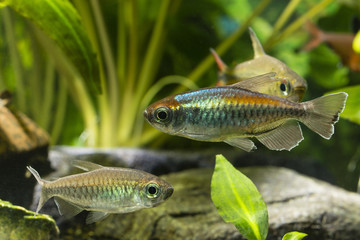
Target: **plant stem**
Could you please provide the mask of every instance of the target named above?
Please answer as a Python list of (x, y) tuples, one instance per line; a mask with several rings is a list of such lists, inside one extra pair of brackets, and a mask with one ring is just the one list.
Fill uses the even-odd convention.
[(138, 107), (134, 101), (134, 89), (136, 81), (138, 68), (138, 43), (139, 45), (138, 33), (137, 10), (136, 1), (128, 0), (125, 3), (124, 14), (126, 17), (128, 25), (129, 37), (129, 46), (127, 70), (127, 75), (121, 109), (120, 110), (118, 134), (118, 144), (126, 144), (132, 129), (134, 118), (131, 113)]
[(45, 49), (47, 53), (51, 56), (54, 61), (56, 67), (66, 82), (68, 89), (79, 109), (82, 115), (85, 125), (86, 131), (90, 132), (89, 133), (88, 145), (93, 146), (97, 146), (98, 142), (98, 132), (97, 117), (96, 112), (86, 88), (85, 84), (83, 80), (76, 71), (64, 54), (55, 43), (41, 32), (38, 28), (34, 26), (33, 28), (36, 35), (40, 43)]
[[(272, 41), (273, 38), (275, 38), (279, 31), (284, 25), (292, 14), (300, 2), (302, 0), (291, 0), (284, 10), (281, 14), (277, 21), (274, 25), (273, 31), (267, 42)], [(265, 44), (264, 48), (266, 49), (267, 46)]]
[(275, 38), (265, 44), (268, 47), (266, 48), (270, 48), (274, 45), (290, 35), (302, 26), (307, 20), (312, 18), (322, 10), (329, 4), (334, 0), (323, 0), (323, 1), (316, 5), (296, 20), (290, 25), (281, 33)]
[(15, 28), (12, 22), (10, 11), (7, 7), (2, 9), (3, 14), (4, 26), (6, 35), (6, 39), (9, 46), (10, 60), (12, 65), (14, 69), (14, 76), (15, 76), (17, 96), (19, 108), (24, 112), (27, 112), (26, 96), (24, 83), (23, 78), (23, 70), (21, 64), (21, 63), (18, 52), (17, 53), (16, 40), (14, 30)]
[(45, 80), (43, 92), (42, 106), (37, 107), (41, 109), (40, 114), (42, 121), (38, 124), (42, 127), (47, 130), (49, 129), (50, 120), (50, 116), (52, 116), (51, 112), (51, 108), (53, 104), (54, 92), (54, 87), (55, 77), (54, 66), (52, 62), (53, 61), (47, 61), (46, 68)]
[[(108, 135), (105, 139), (103, 137), (102, 143), (104, 140), (111, 143), (115, 143), (115, 136), (117, 124), (118, 110), (119, 109), (118, 102), (118, 82), (115, 64), (114, 58), (112, 54), (110, 43), (106, 30), (106, 29), (98, 0), (91, 0), (92, 7), (99, 37), (102, 48), (102, 52), (104, 57), (104, 61), (107, 71), (107, 84), (109, 96), (109, 104), (107, 107), (108, 110), (103, 112), (108, 116), (105, 117), (110, 117), (110, 124), (107, 129), (109, 130)], [(102, 115), (102, 119), (106, 116)]]
[(54, 145), (58, 143), (58, 141), (61, 131), (65, 117), (65, 114), (67, 102), (67, 93), (66, 89), (65, 80), (60, 78), (59, 82), (59, 86), (57, 98), (57, 103), (56, 110), (55, 112), (53, 121), (54, 123), (52, 127), (51, 134), (51, 144)]
[[(126, 90), (125, 88), (126, 84), (125, 79), (126, 81), (126, 49), (127, 45), (126, 38), (126, 25), (125, 20), (126, 16), (124, 10), (124, 1), (118, 1), (119, 6), (118, 7), (118, 19), (117, 40), (117, 67), (119, 83), (119, 92), (122, 97)], [(122, 103), (120, 102), (120, 106), (122, 106)]]

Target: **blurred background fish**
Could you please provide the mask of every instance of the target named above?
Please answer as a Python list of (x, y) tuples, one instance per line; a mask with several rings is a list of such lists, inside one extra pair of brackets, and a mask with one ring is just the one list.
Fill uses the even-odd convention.
[(125, 213), (147, 208), (155, 207), (170, 197), (173, 192), (172, 186), (167, 182), (158, 177), (140, 170), (122, 168), (106, 167), (86, 161), (74, 160), (74, 166), (89, 172), (63, 177), (51, 182), (42, 179), (36, 170), (28, 166), (28, 170), (34, 175), (41, 187), (41, 194), (38, 206), (36, 212), (35, 216), (49, 198), (54, 197), (55, 202), (61, 215), (63, 215), (68, 218), (72, 217), (84, 210), (91, 211), (87, 216), (86, 223), (89, 224), (101, 220), (111, 213)]
[[(305, 26), (307, 30), (312, 35), (312, 39), (304, 46), (303, 50), (309, 51), (315, 48), (319, 45), (323, 43), (327, 43), (340, 58), (343, 64), (348, 66), (351, 70), (356, 72), (360, 72), (360, 55), (354, 51), (353, 42), (355, 37), (355, 33), (345, 33), (325, 32), (318, 28), (313, 22), (307, 21)], [(358, 25), (357, 30), (353, 29), (356, 33), (360, 28)], [(356, 20), (353, 21), (356, 22)]]
[(256, 147), (249, 137), (255, 137), (263, 144), (271, 150), (290, 150), (303, 140), (302, 132), (298, 122), (291, 120), (296, 120), (301, 122), (324, 138), (329, 139), (334, 131), (334, 125), (338, 119), (338, 114), (343, 111), (347, 97), (347, 93), (340, 93), (324, 96), (307, 102), (297, 103), (281, 98), (239, 88), (235, 85), (215, 87), (186, 92), (165, 98), (149, 106), (144, 112), (144, 117), (154, 127), (166, 133), (202, 141), (218, 142), (223, 141), (246, 151), (250, 151)]
[[(285, 98), (292, 101), (299, 102), (301, 101), (307, 88), (306, 80), (304, 79), (291, 69), (284, 63), (277, 59), (266, 54), (254, 31), (250, 27), (249, 29), (250, 35), (254, 52), (254, 57), (252, 60), (246, 61), (237, 65), (233, 68), (229, 68), (221, 59), (213, 49), (210, 49), (217, 63), (219, 70), (217, 86), (229, 85), (235, 82), (244, 81), (241, 85), (242, 88), (250, 89), (246, 86), (251, 86), (250, 90), (280, 97)], [(260, 75), (264, 74), (274, 72), (275, 74), (271, 80), (267, 82), (265, 81), (260, 85), (244, 80)]]

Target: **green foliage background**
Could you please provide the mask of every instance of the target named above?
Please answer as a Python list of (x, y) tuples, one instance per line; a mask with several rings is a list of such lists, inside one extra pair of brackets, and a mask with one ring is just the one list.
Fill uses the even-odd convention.
[[(215, 48), (229, 66), (252, 58), (252, 49), (246, 27), (251, 26), (257, 34), (267, 53), (283, 61), (308, 81), (308, 91), (304, 100), (312, 99), (327, 92), (344, 90), (350, 93), (348, 103), (340, 121), (335, 125), (335, 133), (330, 141), (325, 140), (303, 127), (305, 140), (290, 152), (271, 152), (263, 148), (265, 154), (281, 154), (286, 157), (301, 156), (323, 162), (335, 176), (338, 184), (352, 190), (356, 189), (360, 170), (359, 125), (360, 107), (357, 103), (360, 81), (360, 74), (352, 72), (340, 63), (340, 58), (324, 43), (309, 53), (301, 50), (311, 36), (302, 26), (308, 18), (325, 31), (340, 32), (352, 32), (352, 18), (359, 17), (360, 5), (357, 0), (334, 1), (330, 0), (295, 0), (287, 1), (255, 0), (209, 0), (205, 1), (157, 0), (153, 1), (143, 0), (91, 0), (55, 1), (39, 0), (31, 2), (42, 11), (43, 4), (56, 2), (61, 10), (62, 4), (70, 6), (72, 15), (78, 15), (79, 21), (75, 31), (91, 43), (85, 54), (79, 53), (75, 61), (69, 61), (69, 53), (76, 51), (65, 51), (57, 42), (72, 41), (70, 34), (56, 39), (50, 39), (53, 21), (68, 21), (68, 19), (46, 19), (43, 15), (27, 16), (15, 6), (27, 0), (9, 0), (0, 2), (3, 7), (0, 11), (0, 89), (8, 89), (14, 93), (14, 103), (18, 109), (26, 113), (51, 134), (53, 144), (62, 144), (96, 146), (137, 146), (196, 149), (218, 146), (230, 148), (224, 144), (202, 143), (163, 134), (144, 123), (142, 112), (147, 104), (173, 93), (191, 88), (209, 86), (216, 82), (217, 70), (209, 51), (210, 46)], [(100, 75), (92, 74), (93, 79), (83, 74), (84, 60), (96, 57)], [(101, 83), (103, 94), (98, 96), (93, 88)], [(38, 22), (51, 26), (44, 29)]]

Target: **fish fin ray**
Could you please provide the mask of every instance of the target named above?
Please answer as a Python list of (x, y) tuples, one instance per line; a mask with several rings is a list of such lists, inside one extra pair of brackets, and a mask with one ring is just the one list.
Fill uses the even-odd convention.
[(257, 92), (267, 86), (271, 85), (272, 83), (280, 80), (280, 78), (274, 76), (277, 74), (274, 72), (270, 72), (268, 73), (249, 78), (236, 83), (229, 86), (234, 87), (244, 89)]
[(228, 67), (227, 66), (222, 60), (215, 50), (211, 48), (210, 47), (210, 51), (214, 58), (220, 71), (223, 72), (225, 72), (226, 71)]
[(275, 129), (263, 134), (256, 136), (257, 139), (264, 145), (271, 150), (286, 150), (290, 151), (290, 150), (298, 145), (303, 139), (303, 137), (301, 129), (298, 123), (294, 121), (290, 120), (282, 124), (282, 125)]
[(48, 196), (46, 189), (47, 188), (43, 188), (44, 183), (48, 181), (42, 179), (39, 174), (35, 169), (30, 166), (27, 166), (27, 168), (30, 172), (35, 178), (40, 186), (40, 196), (38, 205), (35, 213), (34, 216), (36, 216), (40, 210), (47, 201), (51, 196)]
[(110, 214), (106, 212), (94, 211), (92, 211), (88, 213), (86, 220), (86, 224), (89, 224), (100, 221), (107, 217)]
[(73, 166), (83, 170), (86, 171), (90, 171), (103, 168), (103, 166), (88, 161), (78, 160), (73, 160), (72, 163)]
[(246, 151), (249, 152), (256, 149), (254, 142), (247, 138), (232, 138), (224, 140), (224, 142), (232, 146), (237, 147)]
[(302, 103), (309, 115), (300, 120), (309, 128), (321, 136), (326, 139), (330, 139), (334, 132), (334, 124), (339, 120), (339, 115), (344, 109), (346, 101), (348, 94), (344, 92), (341, 92), (323, 96), (307, 102)]
[(60, 214), (61, 215), (68, 219), (78, 214), (84, 210), (84, 209), (76, 205), (70, 203), (66, 201), (59, 197), (54, 197), (54, 200)]
[(266, 54), (260, 42), (255, 33), (251, 27), (249, 27), (250, 38), (251, 38), (253, 48), (254, 52), (254, 59), (262, 56), (266, 55)]

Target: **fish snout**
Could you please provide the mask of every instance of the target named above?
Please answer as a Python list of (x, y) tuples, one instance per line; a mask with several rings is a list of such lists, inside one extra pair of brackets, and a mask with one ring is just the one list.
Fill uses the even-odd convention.
[(169, 187), (166, 191), (164, 196), (164, 200), (168, 199), (173, 193), (174, 191), (175, 190), (171, 187)]
[(143, 113), (144, 118), (147, 120), (148, 120), (148, 112), (146, 108)]

